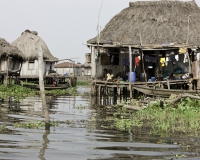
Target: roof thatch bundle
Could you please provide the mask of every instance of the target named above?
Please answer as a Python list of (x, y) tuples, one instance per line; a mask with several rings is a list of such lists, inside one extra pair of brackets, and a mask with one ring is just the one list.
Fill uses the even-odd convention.
[(26, 59), (26, 58), (18, 48), (13, 46), (4, 39), (2, 38), (0, 38), (0, 57), (5, 57), (9, 56), (12, 57), (16, 57), (20, 59)]
[[(100, 33), (100, 43), (103, 44), (111, 40), (115, 43), (120, 44), (162, 44), (166, 42), (177, 44), (189, 44), (200, 45), (200, 9), (194, 1), (166, 1), (146, 1), (130, 2), (129, 7), (124, 9), (120, 13), (113, 17), (110, 21)], [(88, 43), (97, 43), (97, 37), (89, 40)]]
[(43, 56), (46, 61), (58, 61), (58, 58), (54, 57), (50, 52), (45, 42), (36, 34), (39, 34), (35, 31), (32, 31), (26, 30), (21, 34), (21, 36), (11, 43), (14, 46), (18, 47), (26, 57), (28, 57), (29, 60), (33, 60), (38, 59), (37, 43), (40, 38), (40, 40), (43, 52)]

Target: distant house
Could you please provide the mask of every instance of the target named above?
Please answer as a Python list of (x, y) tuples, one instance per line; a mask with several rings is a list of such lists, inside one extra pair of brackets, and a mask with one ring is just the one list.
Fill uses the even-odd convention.
[(55, 69), (53, 70), (57, 71), (55, 72), (61, 75), (70, 75), (74, 74), (76, 76), (81, 76), (83, 71), (82, 64), (78, 63), (76, 64), (69, 62), (63, 62), (58, 64), (57, 63), (54, 67)]
[(39, 78), (38, 73), (39, 72), (38, 67), (38, 58), (37, 43), (40, 38), (43, 54), (44, 64), (43, 63), (44, 69), (44, 76), (48, 74), (49, 71), (54, 70), (54, 65), (58, 60), (58, 58), (54, 57), (49, 50), (45, 42), (39, 37), (37, 32), (36, 31), (32, 31), (26, 30), (21, 34), (21, 36), (11, 43), (11, 44), (19, 49), (23, 54), (23, 55), (27, 57), (27, 61), (23, 62), (21, 70), (20, 78), (24, 78), (26, 79), (33, 78), (37, 79)]
[(91, 53), (87, 53), (85, 54), (85, 58), (86, 62), (83, 64), (84, 70), (84, 76), (91, 76), (91, 71), (92, 73), (91, 68)]
[(91, 76), (91, 63), (89, 63), (85, 62), (83, 65), (84, 72), (84, 76)]
[(11, 45), (4, 39), (2, 38), (0, 38), (0, 71), (0, 75), (2, 82), (4, 77), (6, 80), (8, 76), (19, 76), (20, 74), (22, 61), (26, 59), (26, 58), (18, 48)]

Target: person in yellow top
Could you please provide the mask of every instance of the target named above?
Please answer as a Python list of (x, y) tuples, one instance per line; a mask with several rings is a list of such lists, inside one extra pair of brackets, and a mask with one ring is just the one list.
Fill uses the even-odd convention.
[(110, 81), (108, 82), (112, 81), (113, 77), (112, 70), (110, 68), (107, 74), (107, 81)]

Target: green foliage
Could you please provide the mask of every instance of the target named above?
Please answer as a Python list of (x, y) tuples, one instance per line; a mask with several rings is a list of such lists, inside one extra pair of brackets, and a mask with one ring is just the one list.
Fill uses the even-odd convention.
[[(43, 127), (45, 127), (45, 122), (39, 121), (30, 121), (32, 122), (24, 123), (18, 123), (14, 124), (14, 127), (17, 128), (25, 128), (29, 129), (38, 128), (36, 129)], [(50, 126), (51, 126), (55, 127), (59, 125), (59, 122), (57, 121), (50, 121)]]
[(10, 131), (6, 128), (6, 125), (0, 125), (0, 133), (6, 133)]
[(67, 89), (67, 93), (71, 95), (77, 95), (76, 88), (77, 87), (71, 87)]
[(115, 123), (115, 127), (120, 130), (129, 130), (133, 128), (134, 127), (142, 127), (142, 128), (146, 127), (151, 129), (150, 131), (151, 133), (160, 134), (173, 134), (176, 132), (186, 134), (195, 135), (199, 133), (200, 129), (200, 116), (199, 118), (200, 112), (200, 101), (188, 98), (184, 98), (176, 105), (178, 106), (170, 106), (170, 105), (166, 103), (161, 107), (159, 101), (154, 101), (156, 102), (150, 104), (149, 107), (146, 108), (140, 111), (135, 112), (131, 114), (126, 111), (126, 112), (122, 111), (125, 109), (121, 109), (116, 112), (113, 117)]
[(134, 119), (133, 112), (129, 112), (126, 108), (122, 107), (118, 107), (116, 111), (113, 116), (115, 125), (115, 128), (122, 131), (128, 130), (132, 128), (133, 127), (141, 127), (143, 122), (139, 120)]
[(37, 94), (37, 91), (29, 88), (27, 88), (17, 85), (11, 84), (13, 85), (8, 85), (7, 87), (3, 85), (0, 85), (0, 98), (4, 99), (8, 99), (9, 97), (14, 98), (16, 102), (19, 102), (19, 100), (26, 97), (27, 96), (31, 96)]
[(51, 94), (56, 95), (64, 95), (68, 93), (69, 92), (65, 89), (56, 89), (54, 90), (45, 90), (45, 94), (49, 95), (53, 95)]
[(77, 81), (77, 85), (80, 86), (89, 86), (90, 84), (90, 82), (88, 81)]

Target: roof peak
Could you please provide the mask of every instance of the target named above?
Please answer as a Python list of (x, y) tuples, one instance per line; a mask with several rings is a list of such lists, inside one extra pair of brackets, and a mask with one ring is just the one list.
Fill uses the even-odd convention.
[(27, 29), (23, 32), (22, 32), (21, 36), (23, 33), (29, 33), (34, 35), (38, 35), (38, 32), (36, 31), (31, 31)]

